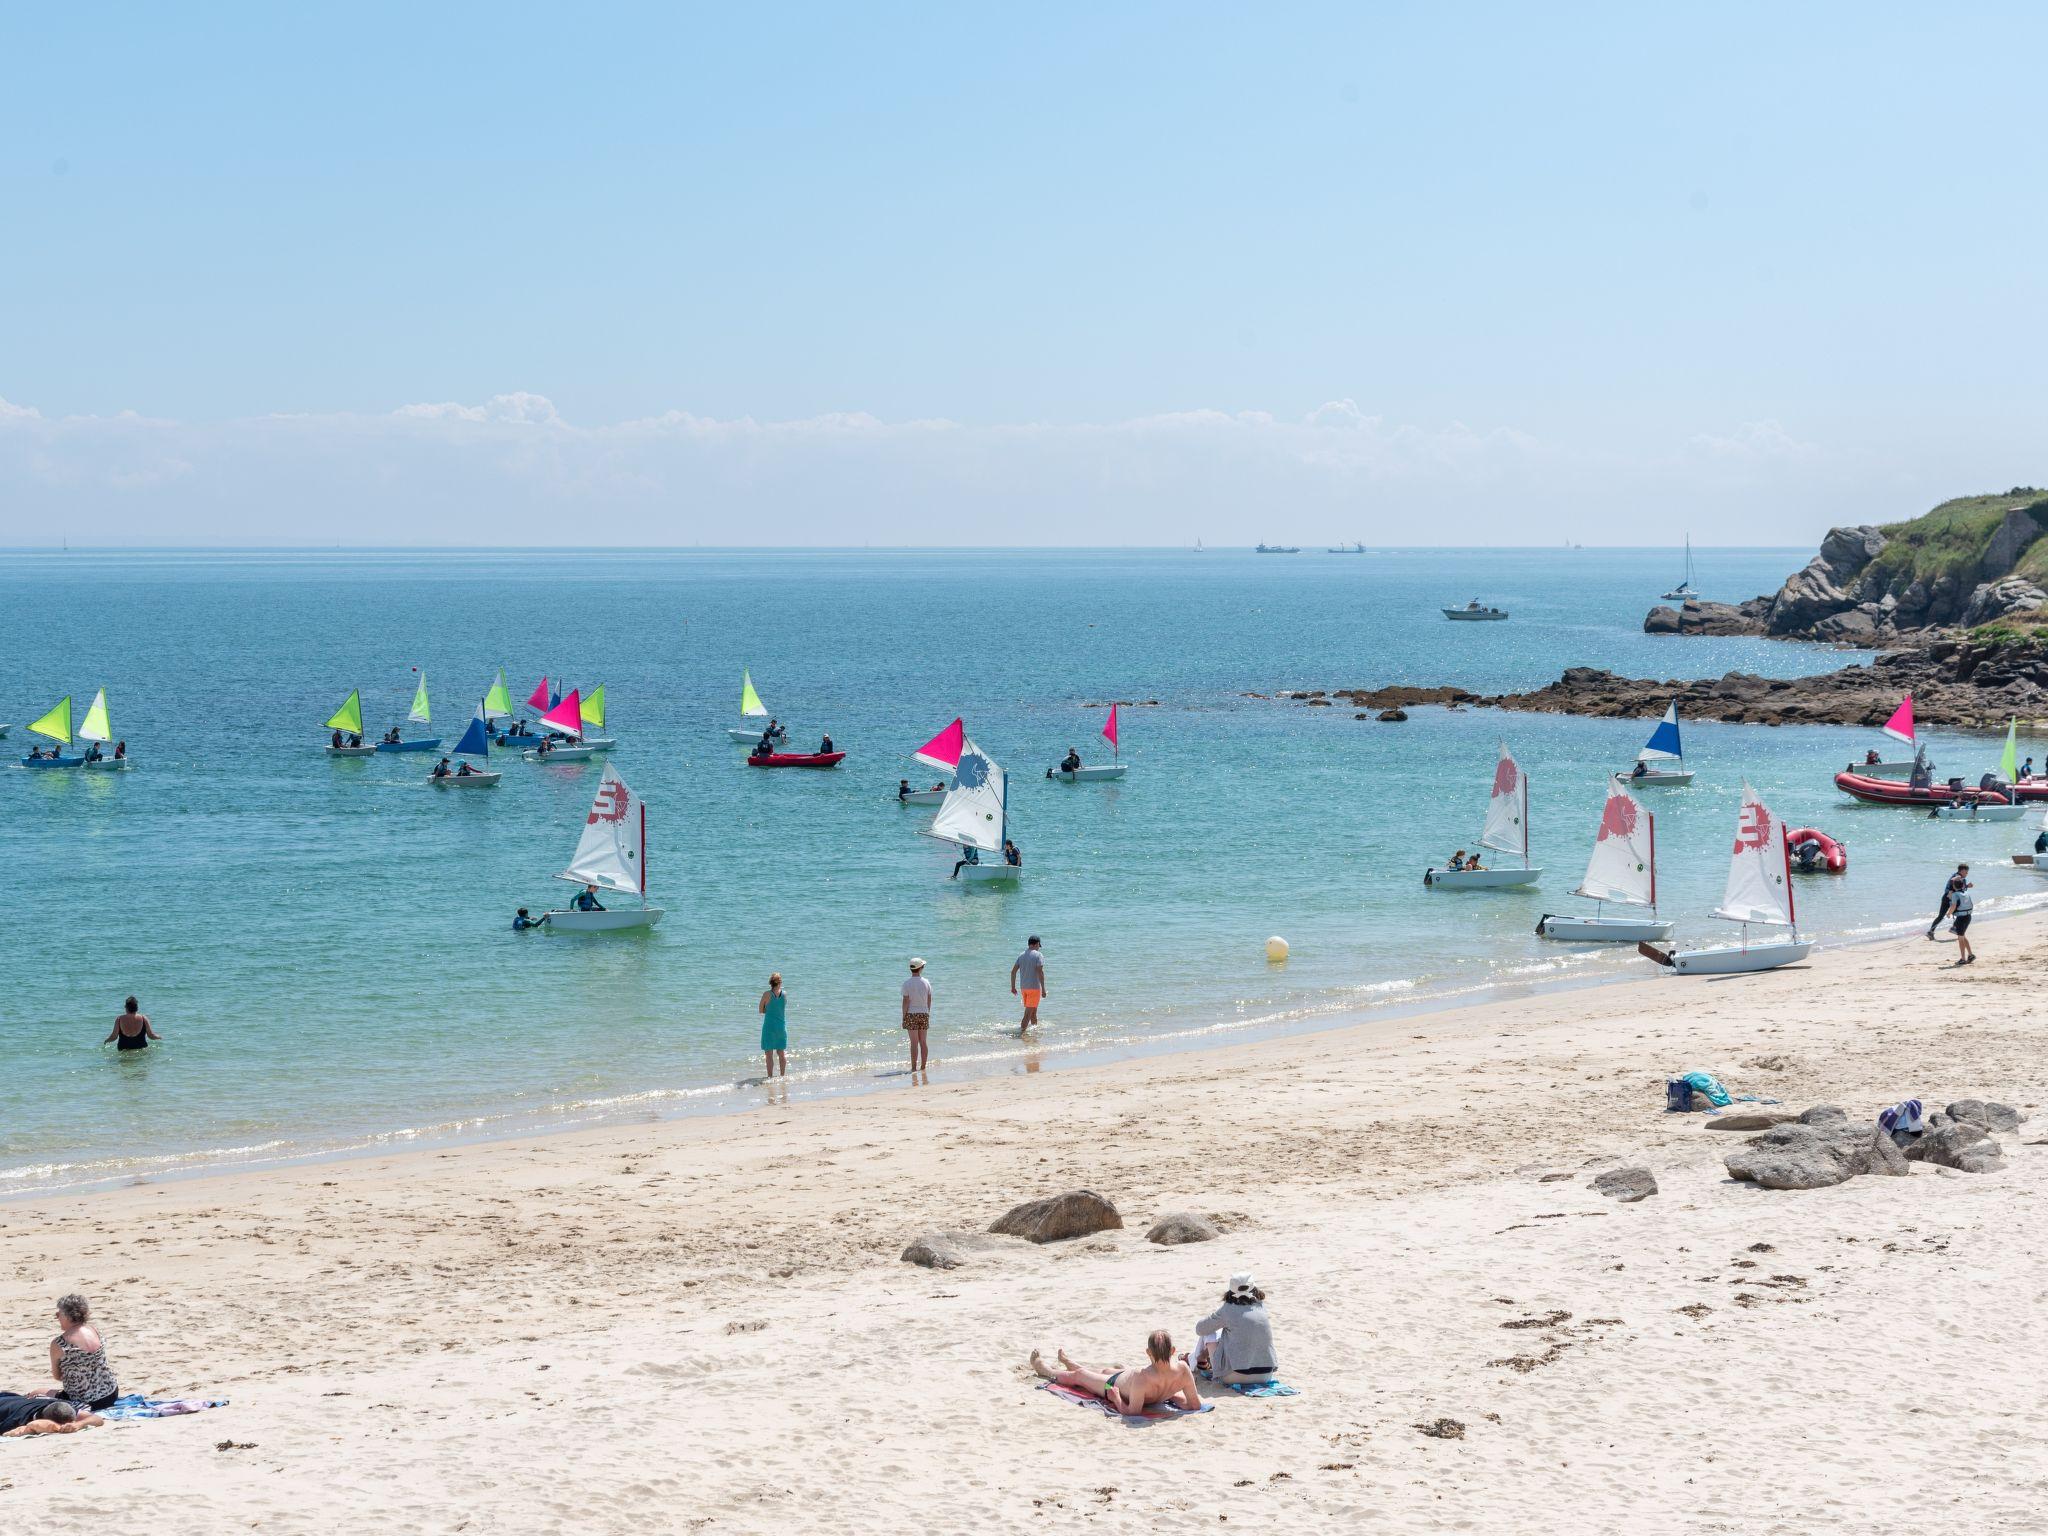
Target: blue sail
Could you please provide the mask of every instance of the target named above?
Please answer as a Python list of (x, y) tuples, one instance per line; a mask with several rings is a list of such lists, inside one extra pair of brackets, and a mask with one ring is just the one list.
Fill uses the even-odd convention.
[(1673, 758), (1682, 758), (1682, 749), (1676, 710), (1676, 704), (1674, 699), (1644, 747), (1644, 756), (1667, 756)]
[(463, 736), (453, 750), (455, 754), (488, 757), (489, 730), (483, 707), (481, 703)]

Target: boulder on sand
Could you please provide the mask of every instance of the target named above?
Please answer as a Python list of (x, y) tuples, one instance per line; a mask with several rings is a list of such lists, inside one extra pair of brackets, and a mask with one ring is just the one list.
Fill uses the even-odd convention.
[(1846, 1123), (1847, 1119), (1846, 1111), (1835, 1105), (1829, 1104), (1818, 1104), (1810, 1107), (1797, 1116), (1798, 1122), (1810, 1125), (1832, 1123)]
[(1768, 1111), (1748, 1111), (1708, 1117), (1703, 1123), (1706, 1129), (1726, 1131), (1753, 1132), (1771, 1129), (1780, 1124), (1796, 1121), (1798, 1117), (1790, 1111)]
[(909, 1244), (900, 1256), (902, 1261), (929, 1269), (944, 1270), (955, 1269), (968, 1262), (967, 1255), (948, 1233), (931, 1232), (920, 1235)]
[(1020, 1204), (991, 1224), (990, 1233), (1022, 1237), (1038, 1244), (1083, 1236), (1109, 1229), (1120, 1229), (1124, 1224), (1115, 1206), (1106, 1198), (1090, 1190), (1078, 1190)]
[(1828, 1187), (1862, 1174), (1904, 1176), (1909, 1172), (1906, 1157), (1878, 1127), (1827, 1122), (1789, 1123), (1772, 1128), (1727, 1155), (1723, 1160), (1732, 1177), (1772, 1189), (1806, 1189)]
[(1213, 1240), (1220, 1236), (1220, 1230), (1205, 1218), (1195, 1213), (1182, 1211), (1169, 1213), (1159, 1218), (1146, 1234), (1146, 1241), (1163, 1246), (1174, 1246)]
[(2006, 1167), (2002, 1147), (1983, 1125), (1975, 1121), (1945, 1116), (1930, 1117), (1928, 1131), (1902, 1150), (1908, 1162), (1924, 1162), (1968, 1173), (1992, 1172)]
[(1653, 1175), (1647, 1168), (1635, 1166), (1604, 1171), (1591, 1180), (1589, 1186), (1603, 1195), (1625, 1203), (1634, 1203), (1659, 1192)]
[(1954, 1120), (1975, 1122), (1992, 1131), (2016, 1132), (2024, 1117), (2013, 1107), (2001, 1103), (1970, 1099), (1950, 1103), (1946, 1108), (1947, 1115)]

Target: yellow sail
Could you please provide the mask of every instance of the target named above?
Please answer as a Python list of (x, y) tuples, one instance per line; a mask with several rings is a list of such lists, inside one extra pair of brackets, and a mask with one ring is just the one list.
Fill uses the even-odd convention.
[(54, 707), (39, 719), (29, 725), (28, 730), (69, 745), (72, 739), (72, 698), (67, 695)]
[(425, 674), (421, 672), (420, 679), (408, 717), (413, 723), (431, 724), (431, 715)]
[(496, 680), (489, 688), (483, 702), (483, 707), (487, 717), (511, 716), (513, 712), (504, 670), (500, 667)]
[(114, 740), (110, 725), (106, 693), (103, 687), (96, 694), (78, 734), (81, 739), (102, 744), (109, 744)]
[(358, 689), (352, 691), (342, 705), (324, 724), (326, 728), (339, 730), (360, 736), (364, 730)]
[(600, 685), (588, 695), (583, 697), (580, 702), (581, 719), (585, 725), (601, 728), (605, 725), (605, 685)]
[(744, 716), (766, 716), (769, 712), (762, 702), (751, 681), (750, 673), (743, 669), (743, 687), (741, 711)]

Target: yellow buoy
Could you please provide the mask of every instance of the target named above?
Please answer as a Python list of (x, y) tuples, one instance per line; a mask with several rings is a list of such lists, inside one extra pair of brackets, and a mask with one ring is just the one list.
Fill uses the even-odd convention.
[(1290, 947), (1285, 937), (1273, 936), (1266, 941), (1265, 949), (1268, 960), (1272, 962), (1286, 961), (1290, 952)]

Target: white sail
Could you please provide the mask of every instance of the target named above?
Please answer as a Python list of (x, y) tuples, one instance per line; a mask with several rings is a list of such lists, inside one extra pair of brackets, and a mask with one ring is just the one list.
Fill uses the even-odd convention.
[(1618, 774), (1610, 778), (1608, 794), (1585, 875), (1574, 894), (1600, 901), (1655, 908), (1654, 830), (1653, 819), (1628, 791), (1626, 780)]
[(1482, 846), (1517, 855), (1526, 863), (1528, 854), (1528, 831), (1527, 827), (1528, 783), (1527, 778), (1502, 742), (1499, 752), (1490, 800), (1480, 840)]
[(927, 835), (990, 853), (1000, 851), (1005, 831), (1006, 773), (970, 740), (964, 740), (953, 786), (942, 802)]
[(646, 895), (646, 841), (644, 805), (628, 788), (608, 761), (571, 864), (557, 878), (580, 884), (596, 884), (611, 891)]
[(1725, 895), (1713, 915), (1730, 921), (1790, 926), (1795, 923), (1785, 824), (1766, 807), (1745, 780)]

